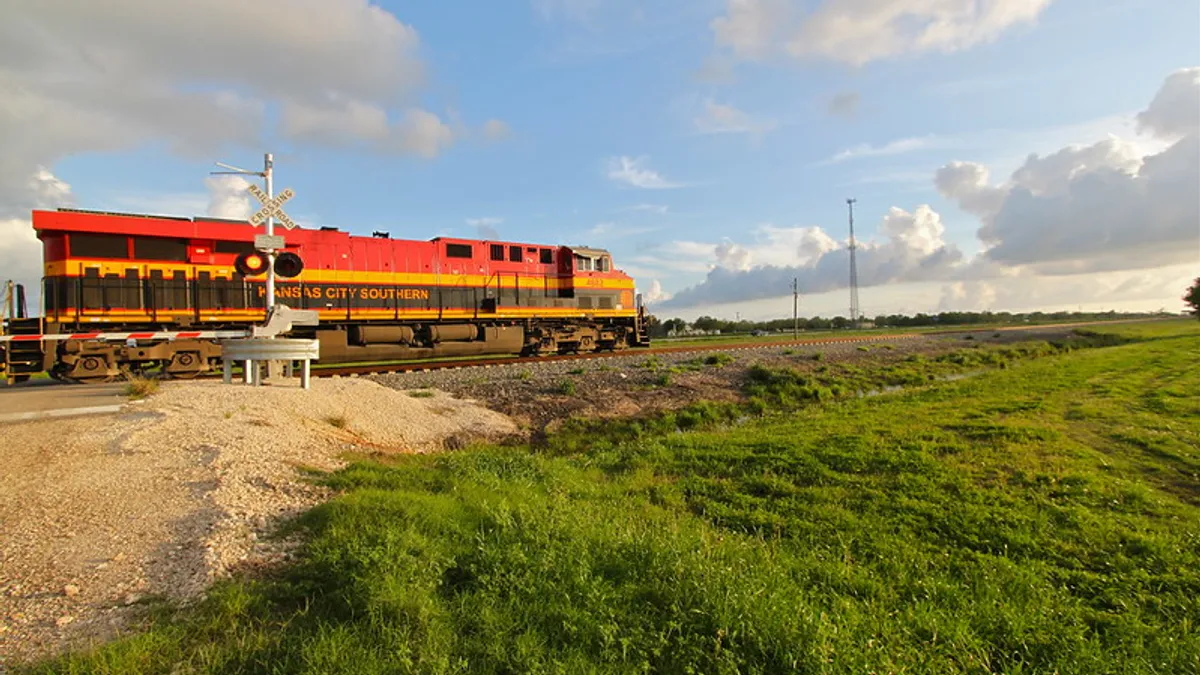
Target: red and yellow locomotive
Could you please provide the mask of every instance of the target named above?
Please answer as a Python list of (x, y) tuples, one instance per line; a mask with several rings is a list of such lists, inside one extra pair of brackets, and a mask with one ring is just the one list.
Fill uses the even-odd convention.
[[(620, 349), (648, 344), (643, 311), (631, 277), (614, 267), (610, 253), (601, 249), (447, 238), (424, 241), (391, 238), (386, 232), (361, 237), (331, 228), (284, 231), (285, 249), (304, 263), (297, 276), (276, 279), (276, 301), (297, 309), (317, 310), (321, 324), (293, 329), (289, 336), (320, 338), (321, 362), (347, 362), (474, 354), (536, 354)], [(180, 331), (245, 329), (265, 318), (265, 277), (253, 270), (255, 229), (243, 221), (140, 215), (63, 209), (33, 212), (33, 225), (44, 248), (43, 311), (45, 333), (89, 331)], [(46, 343), (45, 367), (62, 380), (91, 381), (114, 377), (124, 368), (157, 368), (186, 378), (210, 370), (221, 353), (218, 342), (201, 339), (171, 339), (122, 343), (82, 340)]]

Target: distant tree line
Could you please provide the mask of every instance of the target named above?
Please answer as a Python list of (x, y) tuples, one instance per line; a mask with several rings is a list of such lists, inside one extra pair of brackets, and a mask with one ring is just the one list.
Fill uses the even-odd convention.
[[(897, 314), (863, 317), (863, 322), (872, 322), (876, 328), (891, 327), (964, 326), (976, 324), (1006, 324), (1066, 322), (1108, 320), (1131, 318), (1147, 318), (1172, 315), (1163, 311), (1148, 313), (1108, 312), (1073, 312), (1062, 311), (1021, 313), (1005, 312), (944, 312), (933, 314), (919, 313), (911, 316)], [(723, 334), (734, 333), (748, 333), (752, 331), (789, 332), (793, 327), (793, 319), (789, 317), (764, 321), (726, 320), (704, 315), (689, 323), (680, 318), (661, 320), (654, 316), (650, 316), (650, 329), (652, 337), (662, 337), (690, 329), (705, 331), (719, 331)], [(800, 317), (796, 322), (799, 330), (834, 330), (852, 327), (849, 319), (843, 316), (825, 317)]]

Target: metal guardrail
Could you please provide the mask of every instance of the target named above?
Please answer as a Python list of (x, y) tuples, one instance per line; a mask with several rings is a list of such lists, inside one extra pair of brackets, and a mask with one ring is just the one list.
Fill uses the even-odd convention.
[(300, 379), (302, 389), (310, 388), (311, 361), (319, 358), (319, 339), (251, 338), (221, 341), (224, 383), (232, 383), (232, 363), (242, 361), (244, 368), (244, 382), (258, 387), (262, 382), (261, 366), (265, 363), (284, 362), (285, 367), (284, 377), (290, 377), (293, 363), (299, 361), (301, 365)]

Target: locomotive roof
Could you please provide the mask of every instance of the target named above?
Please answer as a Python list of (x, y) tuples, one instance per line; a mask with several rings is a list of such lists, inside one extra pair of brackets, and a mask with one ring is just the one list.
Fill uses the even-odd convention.
[[(246, 219), (232, 219), (204, 216), (193, 217), (93, 210), (61, 207), (56, 209), (59, 213), (106, 217), (170, 221), (180, 223), (189, 223), (198, 225), (208, 223), (220, 225), (244, 225), (251, 230), (255, 229)], [(546, 248), (558, 248), (562, 245), (502, 240), (489, 240), (438, 236), (427, 240), (413, 239), (408, 241), (421, 241), (433, 243), (444, 241), (456, 242), (491, 243)], [(381, 237), (365, 234), (357, 234), (341, 230), (335, 227), (322, 226), (317, 228), (296, 227), (297, 230), (314, 233), (321, 232), (365, 239), (379, 239), (405, 242), (405, 238)], [(608, 251), (600, 249), (566, 246), (574, 252), (586, 255), (606, 255)], [(69, 231), (75, 228), (65, 227), (60, 223), (48, 229)], [(35, 216), (34, 221), (35, 230), (45, 229)], [(168, 232), (163, 232), (161, 236), (173, 236)], [(250, 230), (244, 239), (250, 240)], [(92, 227), (87, 230), (94, 231)], [(277, 234), (283, 234), (277, 230)]]

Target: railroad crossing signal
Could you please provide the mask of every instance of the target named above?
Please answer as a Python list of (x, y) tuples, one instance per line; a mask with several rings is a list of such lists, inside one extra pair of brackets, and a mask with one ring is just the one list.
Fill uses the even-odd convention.
[(268, 218), (273, 217), (290, 230), (298, 227), (283, 210), (282, 205), (294, 196), (294, 191), (290, 188), (285, 189), (273, 198), (268, 197), (267, 193), (256, 185), (251, 184), (247, 189), (252, 194), (263, 204), (262, 208), (250, 217), (249, 222), (256, 227), (264, 223)]

